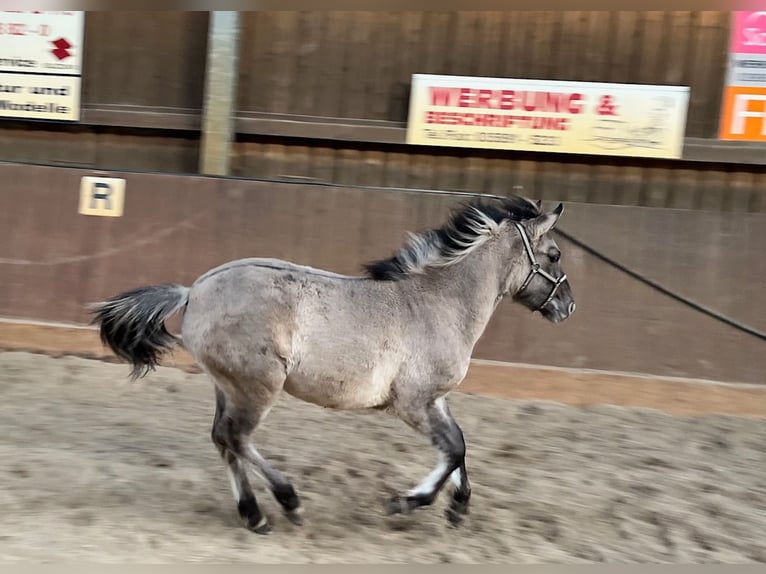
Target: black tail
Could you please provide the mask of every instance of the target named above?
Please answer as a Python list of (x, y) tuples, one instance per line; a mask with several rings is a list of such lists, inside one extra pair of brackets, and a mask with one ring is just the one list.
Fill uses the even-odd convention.
[(134, 380), (147, 374), (150, 370), (154, 370), (161, 355), (172, 348), (179, 340), (167, 331), (163, 322), (188, 302), (189, 287), (170, 284), (138, 288), (118, 295), (104, 302), (89, 305), (90, 312), (95, 315), (92, 324), (99, 324), (101, 341), (105, 344), (118, 356), (132, 365), (130, 376)]

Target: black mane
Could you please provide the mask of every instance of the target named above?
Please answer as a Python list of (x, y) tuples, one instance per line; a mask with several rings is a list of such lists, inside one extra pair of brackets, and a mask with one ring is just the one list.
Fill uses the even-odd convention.
[(427, 251), (438, 250), (438, 255), (450, 258), (467, 250), (466, 243), (478, 238), (477, 223), (481, 224), (482, 215), (499, 224), (506, 220), (521, 221), (532, 219), (539, 216), (542, 212), (537, 204), (523, 197), (512, 196), (504, 198), (495, 198), (479, 197), (463, 202), (451, 214), (447, 222), (440, 227), (428, 230), (417, 236), (390, 258), (374, 261), (363, 265), (363, 268), (372, 279), (394, 281), (404, 279), (412, 274), (414, 264), (424, 257)]

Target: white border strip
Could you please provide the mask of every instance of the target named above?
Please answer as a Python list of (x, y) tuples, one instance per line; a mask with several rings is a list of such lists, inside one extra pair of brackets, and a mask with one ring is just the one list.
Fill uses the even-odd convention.
[(619, 371), (615, 371), (581, 368), (573, 368), (525, 363), (516, 363), (483, 359), (472, 359), (472, 363), (478, 366), (492, 366), (518, 368), (534, 370), (545, 370), (570, 374), (611, 376), (629, 379), (640, 379), (672, 383), (718, 386), (751, 390), (759, 390), (766, 391), (766, 384), (729, 382), (695, 378), (678, 377)]
[(0, 324), (11, 324), (48, 327), (73, 329), (88, 330), (97, 330), (97, 327), (79, 323), (54, 322), (25, 319), (21, 319), (6, 317), (0, 317)]

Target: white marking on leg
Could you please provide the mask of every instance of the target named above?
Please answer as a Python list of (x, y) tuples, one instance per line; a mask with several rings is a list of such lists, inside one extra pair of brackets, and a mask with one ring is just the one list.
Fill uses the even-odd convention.
[(267, 523), (267, 519), (265, 515), (263, 515), (261, 519), (257, 524), (255, 527), (257, 529), (264, 527)]
[(443, 478), (449, 467), (446, 461), (444, 461), (442, 456), (442, 459), (434, 470), (419, 484), (408, 492), (408, 496), (413, 496), (430, 495), (434, 492), (439, 481)]
[(450, 476), (451, 481), (456, 488), (460, 488), (462, 481), (462, 471), (460, 467), (459, 467), (453, 471)]
[(263, 481), (272, 488), (276, 485), (288, 482), (282, 473), (271, 465), (252, 444), (248, 444), (248, 460), (254, 468), (256, 475)]
[(444, 396), (442, 396), (434, 402), (435, 405), (444, 419), (449, 418), (447, 405), (446, 400)]
[(238, 480), (235, 474), (230, 465), (226, 464), (226, 469), (232, 491), (236, 501), (239, 502), (241, 497), (241, 493)]

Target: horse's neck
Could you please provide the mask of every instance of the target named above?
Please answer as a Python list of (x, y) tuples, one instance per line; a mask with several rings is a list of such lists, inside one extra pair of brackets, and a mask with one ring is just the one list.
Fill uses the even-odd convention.
[(458, 314), (462, 325), (462, 331), (467, 343), (473, 347), (486, 328), (500, 300), (504, 275), (503, 265), (497, 254), (490, 250), (481, 250), (448, 267), (431, 270), (432, 276), (430, 286), (451, 306), (450, 310)]

